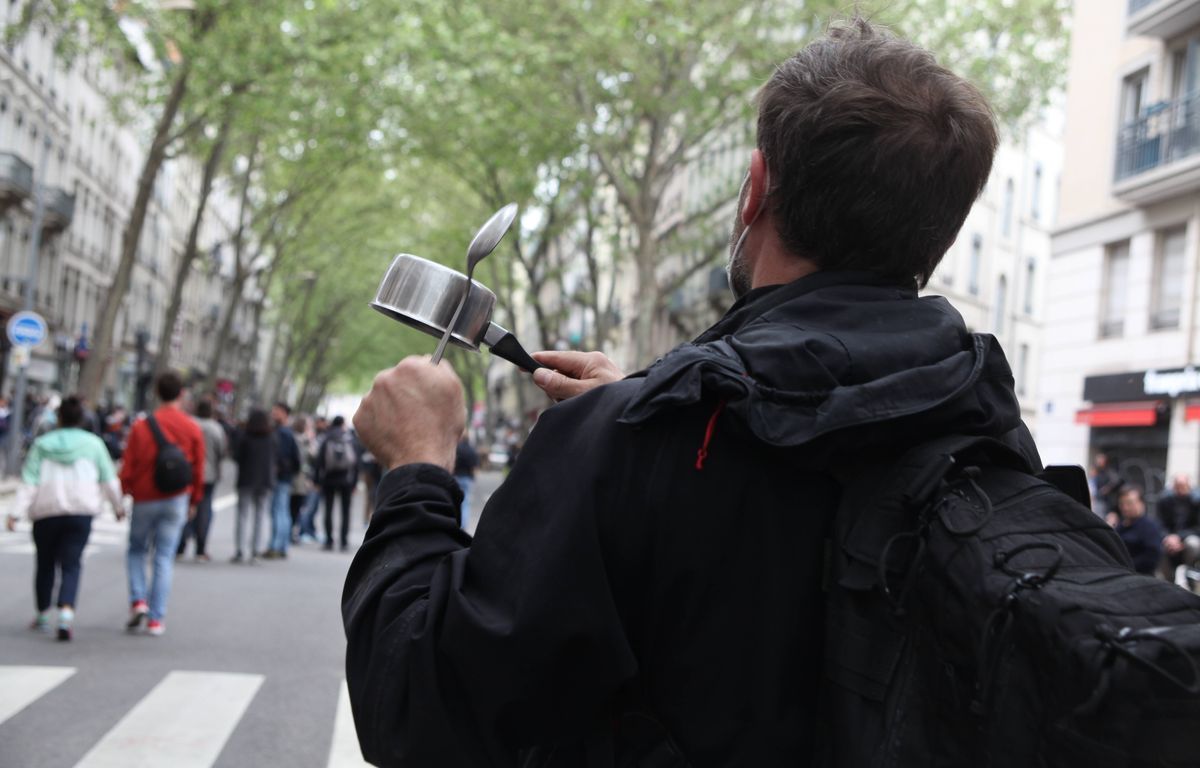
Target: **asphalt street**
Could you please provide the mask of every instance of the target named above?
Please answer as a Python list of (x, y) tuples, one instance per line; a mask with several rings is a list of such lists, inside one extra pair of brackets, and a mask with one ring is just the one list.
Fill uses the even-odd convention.
[[(342, 692), (344, 643), (339, 611), (340, 592), (353, 552), (323, 552), (317, 544), (292, 546), (287, 560), (232, 565), (234, 511), (232, 490), (226, 481), (219, 489), (209, 549), (213, 562), (197, 563), (189, 556), (177, 562), (164, 636), (130, 635), (123, 629), (128, 609), (125, 564), (126, 523), (98, 518), (86, 553), (73, 642), (62, 643), (26, 628), (34, 612), (32, 591), (33, 551), (27, 522), (15, 533), (0, 532), (0, 756), (0, 768), (72, 768), (162, 766), (173, 768), (247, 767), (343, 768), (362, 764)], [(502, 478), (498, 473), (481, 473), (473, 493), (475, 515)], [(364, 534), (361, 488), (355, 495), (351, 528), (352, 546)]]

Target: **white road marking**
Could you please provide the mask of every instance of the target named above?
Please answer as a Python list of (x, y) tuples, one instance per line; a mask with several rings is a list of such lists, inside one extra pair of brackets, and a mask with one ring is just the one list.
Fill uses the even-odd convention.
[(116, 724), (79, 762), (75, 768), (149, 768), (153, 766), (170, 766), (174, 768), (211, 768), (263, 681), (263, 675), (172, 671)]
[(236, 493), (232, 493), (213, 500), (213, 507), (214, 511), (222, 511), (232, 508), (236, 505), (237, 499)]
[(0, 723), (4, 722), (30, 704), (49, 692), (75, 673), (75, 668), (65, 667), (25, 666), (0, 666)]
[(357, 737), (351, 709), (347, 683), (343, 681), (341, 685), (328, 764), (328, 768), (358, 768), (371, 765), (363, 759)]

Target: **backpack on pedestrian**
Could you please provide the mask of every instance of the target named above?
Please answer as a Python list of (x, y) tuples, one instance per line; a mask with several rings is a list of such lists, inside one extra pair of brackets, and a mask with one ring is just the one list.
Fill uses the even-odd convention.
[(1087, 480), (1079, 468), (1054, 468), (1035, 476), (1023, 458), (997, 441), (961, 436), (919, 446), (897, 461), (881, 461), (845, 479), (843, 499), (832, 526), (826, 624), (827, 740), (820, 765), (836, 768), (935, 766), (1085, 766), (1101, 768), (1198, 765), (1200, 755), (1200, 598), (1177, 586), (1135, 573), (1117, 534), (1087, 508)]
[(166, 439), (154, 416), (147, 416), (147, 422), (157, 445), (154, 469), (154, 485), (161, 493), (169, 495), (177, 494), (188, 488), (192, 481), (193, 469), (185, 454), (178, 446)]
[(339, 435), (329, 437), (326, 442), (324, 450), (324, 469), (326, 474), (347, 474), (355, 468), (357, 463), (357, 456), (354, 448), (352, 436), (347, 432), (343, 432)]

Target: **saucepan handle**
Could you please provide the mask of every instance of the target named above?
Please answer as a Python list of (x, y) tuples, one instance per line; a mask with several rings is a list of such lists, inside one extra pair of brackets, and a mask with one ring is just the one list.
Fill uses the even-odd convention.
[(516, 365), (527, 372), (531, 373), (538, 368), (545, 367), (532, 358), (512, 333), (491, 322), (485, 334), (484, 342), (490, 349), (492, 353)]

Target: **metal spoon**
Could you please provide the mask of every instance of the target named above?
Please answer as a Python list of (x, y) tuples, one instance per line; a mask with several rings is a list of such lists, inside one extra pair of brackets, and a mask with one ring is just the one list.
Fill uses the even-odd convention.
[(476, 265), (492, 252), (502, 239), (512, 224), (518, 209), (516, 203), (510, 203), (499, 210), (477, 231), (469, 246), (467, 253), (467, 287), (432, 357), (432, 364), (437, 365), (442, 358), (447, 344), (470, 294), (473, 285), (472, 278)]

